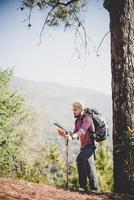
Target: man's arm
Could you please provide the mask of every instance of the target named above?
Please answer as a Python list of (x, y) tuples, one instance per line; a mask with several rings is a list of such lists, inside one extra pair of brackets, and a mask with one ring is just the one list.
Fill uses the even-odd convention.
[(87, 132), (92, 123), (92, 119), (88, 116), (84, 116), (80, 129), (80, 130), (72, 134), (71, 133), (72, 139), (75, 139), (79, 137)]
[(88, 116), (84, 116), (80, 129), (80, 130), (74, 133), (72, 133), (66, 134), (65, 131), (64, 131), (60, 129), (58, 131), (59, 135), (63, 136), (66, 140), (71, 140), (79, 138), (79, 137), (87, 132), (89, 128), (92, 123), (92, 119)]
[(83, 134), (82, 130), (80, 130), (74, 133), (70, 134), (72, 138), (73, 139), (77, 139)]
[(66, 133), (62, 130), (60, 129), (58, 129), (58, 131), (59, 135), (63, 136), (66, 140), (70, 140), (77, 139), (83, 134), (83, 131), (80, 130), (75, 133), (64, 134)]

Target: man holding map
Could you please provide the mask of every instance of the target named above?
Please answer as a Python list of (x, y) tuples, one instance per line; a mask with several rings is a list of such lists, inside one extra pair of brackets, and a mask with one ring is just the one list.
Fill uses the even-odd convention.
[(79, 177), (79, 182), (80, 186), (79, 191), (83, 193), (87, 192), (87, 177), (89, 178), (90, 188), (90, 193), (99, 193), (100, 189), (99, 188), (98, 180), (96, 172), (96, 168), (94, 162), (94, 153), (95, 149), (93, 135), (92, 137), (92, 132), (94, 132), (94, 124), (92, 118), (84, 112), (84, 106), (83, 102), (78, 101), (73, 103), (73, 112), (74, 118), (76, 118), (75, 122), (75, 126), (74, 131), (72, 134), (68, 133), (68, 134), (63, 130), (62, 129), (58, 129), (58, 131), (59, 135), (63, 136), (67, 141), (79, 138), (81, 146), (80, 147), (80, 152), (77, 157), (77, 166)]

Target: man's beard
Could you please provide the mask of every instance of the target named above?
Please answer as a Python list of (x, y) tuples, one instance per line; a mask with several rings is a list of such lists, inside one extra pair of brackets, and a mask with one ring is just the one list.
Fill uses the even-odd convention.
[(74, 115), (74, 118), (77, 118), (81, 115)]

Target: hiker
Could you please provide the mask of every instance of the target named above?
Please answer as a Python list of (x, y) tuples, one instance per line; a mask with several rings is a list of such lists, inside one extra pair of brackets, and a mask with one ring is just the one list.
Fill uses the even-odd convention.
[[(92, 118), (84, 113), (84, 106), (83, 102), (79, 102), (74, 102), (73, 105), (73, 112), (74, 118), (76, 118), (75, 122), (75, 126), (74, 131), (72, 134), (65, 135), (65, 139), (67, 140), (71, 140), (80, 138), (80, 142), (81, 144), (80, 148), (80, 152), (77, 157), (76, 162), (77, 160), (77, 166), (79, 178), (79, 182), (80, 186), (79, 191), (80, 192), (84, 193), (87, 192), (87, 177), (88, 177), (90, 185), (90, 192), (93, 193), (99, 193), (100, 189), (99, 188), (98, 180), (97, 176), (96, 169), (94, 162), (94, 154), (95, 148), (94, 141), (92, 135), (93, 130), (94, 132), (94, 124)], [(64, 133), (64, 131), (60, 129), (58, 131), (59, 135), (63, 135)]]

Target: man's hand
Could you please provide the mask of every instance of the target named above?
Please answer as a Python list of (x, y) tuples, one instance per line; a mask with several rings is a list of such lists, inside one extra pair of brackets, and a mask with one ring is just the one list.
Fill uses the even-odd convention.
[(59, 135), (63, 137), (67, 140), (72, 140), (72, 137), (68, 134), (65, 133), (62, 129), (58, 129), (58, 131)]
[(62, 129), (58, 129), (58, 131), (59, 135), (65, 137), (66, 135), (66, 134)]
[(71, 138), (70, 134), (66, 135), (66, 138), (64, 139), (68, 140), (72, 140), (72, 136)]

